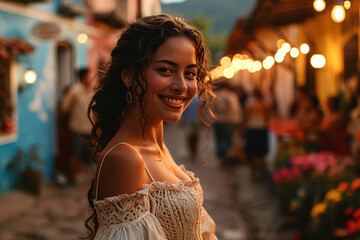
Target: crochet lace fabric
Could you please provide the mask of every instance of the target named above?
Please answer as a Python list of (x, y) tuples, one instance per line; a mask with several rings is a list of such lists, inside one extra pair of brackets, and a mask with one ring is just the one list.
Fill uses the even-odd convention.
[[(104, 230), (125, 230), (120, 227), (132, 227), (141, 222), (141, 226), (150, 226), (149, 221), (157, 221), (156, 224), (160, 224), (163, 232), (167, 239), (176, 240), (201, 240), (201, 223), (202, 215), (203, 195), (199, 180), (193, 176), (191, 172), (187, 172), (192, 179), (191, 181), (183, 181), (179, 184), (172, 184), (168, 182), (153, 182), (149, 184), (145, 184), (141, 190), (129, 195), (125, 194), (113, 197), (105, 198), (104, 200), (94, 201), (100, 227), (96, 239), (106, 239), (104, 235), (115, 235)], [(150, 218), (149, 214), (155, 216), (155, 218)]]

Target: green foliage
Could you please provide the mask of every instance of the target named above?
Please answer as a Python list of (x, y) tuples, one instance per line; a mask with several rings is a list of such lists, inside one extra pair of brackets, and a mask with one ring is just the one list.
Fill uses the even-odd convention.
[(198, 14), (192, 18), (192, 23), (196, 28), (202, 32), (203, 32), (205, 38), (206, 38), (208, 34), (209, 36), (209, 32), (211, 28), (211, 23), (210, 19), (207, 18), (201, 14)]
[(219, 35), (216, 36), (211, 34), (212, 25), (210, 19), (200, 14), (193, 16), (192, 21), (191, 21), (193, 25), (203, 33), (203, 36), (206, 44), (209, 48), (211, 56), (212, 64), (217, 64), (218, 59), (216, 59), (216, 56), (218, 52), (223, 51), (225, 47), (226, 39), (227, 38), (225, 34)]

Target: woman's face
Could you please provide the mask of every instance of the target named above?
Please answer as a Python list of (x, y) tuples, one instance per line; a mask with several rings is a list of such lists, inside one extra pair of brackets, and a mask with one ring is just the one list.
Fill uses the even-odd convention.
[(145, 69), (144, 74), (148, 87), (143, 99), (147, 104), (145, 111), (147, 121), (158, 121), (175, 122), (179, 120), (183, 112), (189, 104), (197, 91), (197, 68), (195, 48), (192, 41), (185, 37), (171, 37), (162, 44), (155, 53), (152, 61), (149, 66)]

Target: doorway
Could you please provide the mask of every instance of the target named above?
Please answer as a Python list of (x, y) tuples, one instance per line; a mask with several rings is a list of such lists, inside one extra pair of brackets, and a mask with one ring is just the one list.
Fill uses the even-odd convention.
[(69, 146), (70, 134), (68, 124), (68, 116), (61, 111), (61, 102), (63, 98), (69, 89), (69, 88), (75, 81), (74, 51), (74, 49), (70, 43), (66, 41), (61, 41), (56, 46), (57, 70), (56, 77), (57, 75), (56, 92), (56, 104), (57, 108), (56, 110), (57, 118), (56, 116), (57, 122), (56, 124), (57, 128), (57, 149), (55, 169), (55, 181), (59, 184), (66, 184), (66, 176), (68, 172), (69, 162)]

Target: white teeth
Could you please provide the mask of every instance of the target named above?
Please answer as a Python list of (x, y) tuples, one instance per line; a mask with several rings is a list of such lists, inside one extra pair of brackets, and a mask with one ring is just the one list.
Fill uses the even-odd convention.
[(162, 98), (162, 99), (170, 103), (175, 104), (180, 104), (184, 101), (183, 100), (177, 99), (173, 99), (165, 97)]

